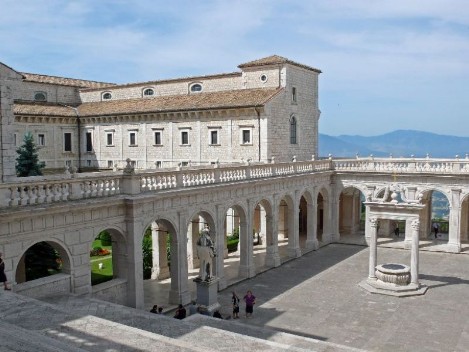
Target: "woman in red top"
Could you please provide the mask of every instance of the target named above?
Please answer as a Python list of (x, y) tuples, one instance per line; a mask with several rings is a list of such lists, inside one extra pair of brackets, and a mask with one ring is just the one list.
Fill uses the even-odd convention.
[(255, 300), (256, 298), (252, 293), (249, 289), (244, 297), (244, 300), (246, 304), (246, 317), (250, 317), (252, 315), (253, 311), (253, 305), (255, 304)]

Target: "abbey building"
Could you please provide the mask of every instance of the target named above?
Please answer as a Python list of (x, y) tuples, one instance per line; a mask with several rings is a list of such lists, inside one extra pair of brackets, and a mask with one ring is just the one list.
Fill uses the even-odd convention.
[(116, 84), (17, 72), (12, 68), (0, 63), (1, 151), (0, 166), (3, 182), (15, 176), (16, 148), (21, 145), (24, 133), (31, 132), (39, 149), (39, 158), (46, 163), (46, 172), (64, 173), (65, 167), (82, 171), (123, 168), (127, 159), (131, 159), (132, 166), (138, 169), (150, 169), (180, 166), (193, 166), (245, 161), (260, 162), (310, 160), (317, 156), (319, 111), (318, 106), (318, 77), (320, 70), (275, 55), (239, 65), (239, 71), (221, 74), (124, 84)]

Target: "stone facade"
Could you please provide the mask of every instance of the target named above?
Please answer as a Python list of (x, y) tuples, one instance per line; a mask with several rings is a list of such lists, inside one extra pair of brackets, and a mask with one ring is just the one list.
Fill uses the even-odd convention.
[[(3, 92), (2, 101), (3, 128), (8, 131), (2, 140), (4, 180), (14, 177), (15, 148), (20, 145), (25, 132), (32, 132), (39, 147), (39, 156), (49, 170), (62, 172), (65, 166), (88, 169), (124, 168), (126, 159), (130, 158), (137, 169), (146, 169), (192, 165), (205, 165), (213, 163), (290, 161), (294, 158), (307, 161), (317, 154), (318, 112), (318, 70), (278, 56), (273, 56), (240, 65), (241, 72), (118, 85), (19, 73), (4, 65), (0, 71), (0, 86)], [(37, 93), (45, 101), (37, 101)], [(126, 101), (134, 105), (125, 105)]]

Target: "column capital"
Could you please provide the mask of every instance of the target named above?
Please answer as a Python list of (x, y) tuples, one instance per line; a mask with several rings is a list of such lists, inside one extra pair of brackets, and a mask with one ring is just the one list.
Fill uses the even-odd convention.
[(374, 217), (371, 217), (369, 220), (371, 228), (372, 227), (377, 228), (379, 224), (378, 218)]
[(414, 219), (413, 221), (412, 219), (411, 225), (412, 229), (418, 231), (420, 228), (420, 223), (419, 219)]

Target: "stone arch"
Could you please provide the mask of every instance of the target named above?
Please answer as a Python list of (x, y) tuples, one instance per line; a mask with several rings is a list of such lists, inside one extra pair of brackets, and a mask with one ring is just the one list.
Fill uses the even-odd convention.
[[(104, 226), (93, 231), (93, 235), (89, 240), (89, 249), (92, 250), (92, 244), (100, 233), (107, 232), (111, 238), (111, 257), (112, 277), (108, 281), (115, 279), (121, 279), (128, 280), (127, 251), (127, 240), (122, 229), (116, 226)], [(94, 260), (90, 260), (90, 265), (91, 269), (90, 276), (90, 281), (93, 286), (93, 283), (100, 274), (99, 263), (103, 263), (102, 259), (110, 259), (104, 257), (100, 260), (99, 256)], [(110, 272), (106, 262), (102, 267), (106, 272)], [(97, 280), (98, 284), (105, 281)]]
[(317, 241), (315, 227), (316, 215), (315, 217), (316, 202), (314, 198), (314, 191), (309, 190), (308, 188), (303, 188), (299, 193), (299, 197), (298, 201), (299, 207), (299, 212), (298, 216), (299, 220), (299, 239), (300, 247), (306, 250), (317, 249)]
[(316, 217), (316, 227), (318, 241), (323, 243), (327, 243), (331, 241), (330, 234), (330, 197), (330, 192), (328, 188), (323, 186), (317, 188), (316, 199), (317, 208)]
[(339, 215), (339, 230), (340, 236), (348, 236), (357, 235), (364, 236), (365, 232), (364, 225), (364, 221), (365, 211), (363, 203), (365, 199), (365, 194), (362, 189), (353, 185), (347, 185), (346, 187), (342, 187), (338, 193)]
[(68, 248), (63, 242), (53, 238), (46, 239), (33, 241), (25, 245), (25, 249), (18, 257), (19, 259), (14, 261), (14, 265), (13, 270), (15, 278), (15, 282), (19, 284), (26, 282), (25, 261), (25, 257), (28, 250), (35, 245), (42, 242), (45, 242), (55, 250), (57, 251), (59, 256), (62, 261), (61, 270), (62, 273), (70, 275), (73, 270), (73, 263), (72, 256)]
[[(299, 209), (298, 202), (299, 204), (299, 199), (290, 193), (284, 193), (279, 197), (278, 208), (278, 233), (283, 235), (283, 240), (288, 240), (288, 249), (286, 252), (288, 258), (295, 258), (301, 256), (301, 251), (299, 245), (298, 220)], [(281, 256), (282, 251), (279, 251)]]
[(467, 192), (461, 196), (460, 217), (460, 241), (463, 242), (468, 242), (469, 240), (469, 192), (465, 191)]
[[(237, 278), (245, 278), (253, 276), (254, 272), (252, 266), (252, 239), (251, 230), (247, 230), (252, 226), (252, 220), (247, 217), (248, 212), (246, 204), (239, 203), (235, 203), (224, 206), (220, 211), (220, 227), (222, 230), (217, 238), (218, 242), (217, 246), (218, 250), (226, 253), (226, 256), (221, 256), (217, 257), (216, 273), (222, 280), (224, 285), (228, 282)], [(233, 234), (238, 234), (238, 250), (230, 255), (228, 255), (227, 242), (227, 236), (230, 232), (233, 237)], [(224, 271), (224, 262), (225, 258), (229, 261), (229, 265), (234, 268), (237, 261), (239, 264), (238, 270)]]
[[(419, 188), (419, 192), (422, 196), (420, 201), (427, 206), (422, 211), (420, 215), (420, 230), (419, 238), (428, 238), (435, 239), (433, 229), (435, 223), (438, 227), (438, 231), (439, 233), (436, 239), (440, 242), (441, 241), (448, 242), (451, 227), (449, 219), (451, 216), (451, 212), (455, 211), (459, 211), (459, 204), (453, 208), (451, 202), (451, 194), (445, 189), (438, 187), (424, 187)], [(447, 219), (439, 219), (435, 212), (442, 206), (444, 206), (445, 200), (449, 208), (448, 217)]]
[(255, 258), (265, 253), (264, 260), (255, 260), (258, 265), (268, 267), (275, 267), (280, 265), (280, 259), (278, 253), (278, 242), (277, 227), (275, 221), (277, 217), (273, 212), (273, 202), (271, 199), (263, 198), (253, 202), (253, 207), (252, 211), (253, 217), (253, 227), (255, 234), (253, 241), (253, 256)]

